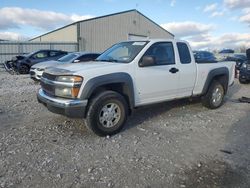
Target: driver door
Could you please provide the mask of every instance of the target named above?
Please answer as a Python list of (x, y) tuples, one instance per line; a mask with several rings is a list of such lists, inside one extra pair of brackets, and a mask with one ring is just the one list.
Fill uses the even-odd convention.
[[(136, 105), (141, 105), (173, 99), (178, 97), (179, 80), (180, 76), (178, 65), (176, 64), (174, 48), (172, 42), (159, 42), (153, 44), (145, 53), (143, 56), (149, 56), (154, 58), (154, 64), (150, 66), (140, 67), (138, 61), (138, 66), (135, 71), (136, 75), (135, 79)], [(143, 57), (139, 60), (141, 61)]]

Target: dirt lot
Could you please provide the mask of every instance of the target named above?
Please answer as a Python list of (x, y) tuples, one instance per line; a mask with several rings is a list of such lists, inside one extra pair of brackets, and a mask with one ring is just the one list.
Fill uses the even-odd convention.
[(216, 110), (209, 110), (205, 108), (198, 102), (190, 102), (186, 100), (170, 102), (137, 109), (128, 120), (126, 127), (121, 133), (114, 136), (101, 138), (88, 131), (81, 120), (74, 120), (48, 112), (43, 106), (36, 101), (36, 93), (40, 85), (35, 83), (26, 75), (10, 75), (0, 70), (0, 187), (116, 187), (183, 187), (250, 187), (250, 104), (236, 102), (240, 96), (250, 96), (250, 85), (240, 85), (237, 80), (234, 86), (230, 88), (224, 106)]

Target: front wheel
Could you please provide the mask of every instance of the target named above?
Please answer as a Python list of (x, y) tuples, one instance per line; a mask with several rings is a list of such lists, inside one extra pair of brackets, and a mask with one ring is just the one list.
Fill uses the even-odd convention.
[(112, 91), (104, 91), (93, 98), (90, 102), (85, 122), (88, 128), (92, 130), (95, 133), (100, 136), (112, 135), (118, 133), (123, 127), (127, 118), (128, 110), (128, 106), (126, 101), (123, 96), (116, 92)]
[(19, 73), (22, 74), (28, 74), (29, 72), (29, 67), (26, 65), (20, 65), (19, 69), (18, 70)]
[(213, 81), (210, 86), (206, 95), (202, 97), (202, 104), (206, 107), (211, 109), (215, 109), (219, 107), (223, 104), (224, 94), (225, 96), (225, 91), (221, 83), (217, 81)]

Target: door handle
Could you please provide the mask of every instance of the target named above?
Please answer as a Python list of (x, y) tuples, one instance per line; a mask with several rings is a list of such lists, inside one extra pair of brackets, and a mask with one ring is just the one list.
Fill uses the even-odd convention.
[(179, 71), (179, 69), (178, 69), (174, 67), (175, 68), (172, 68), (168, 71), (174, 74), (175, 73)]

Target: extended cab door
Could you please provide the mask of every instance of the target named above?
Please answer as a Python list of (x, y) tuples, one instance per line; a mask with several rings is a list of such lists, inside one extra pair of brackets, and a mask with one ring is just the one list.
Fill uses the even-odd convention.
[(177, 45), (178, 53), (177, 60), (180, 65), (179, 68), (180, 77), (179, 78), (179, 97), (188, 97), (192, 95), (194, 87), (196, 81), (197, 73), (197, 66), (193, 57), (190, 47), (184, 42), (177, 42), (176, 45)]
[[(174, 47), (173, 42), (158, 42), (151, 45), (144, 54), (139, 61), (135, 71), (136, 74), (135, 79), (135, 91), (136, 105), (148, 104), (151, 103), (158, 102), (175, 98), (178, 96), (179, 78), (179, 68), (176, 62)], [(154, 64), (148, 66), (140, 67), (140, 61), (142, 61), (143, 57), (152, 57), (154, 60)]]

